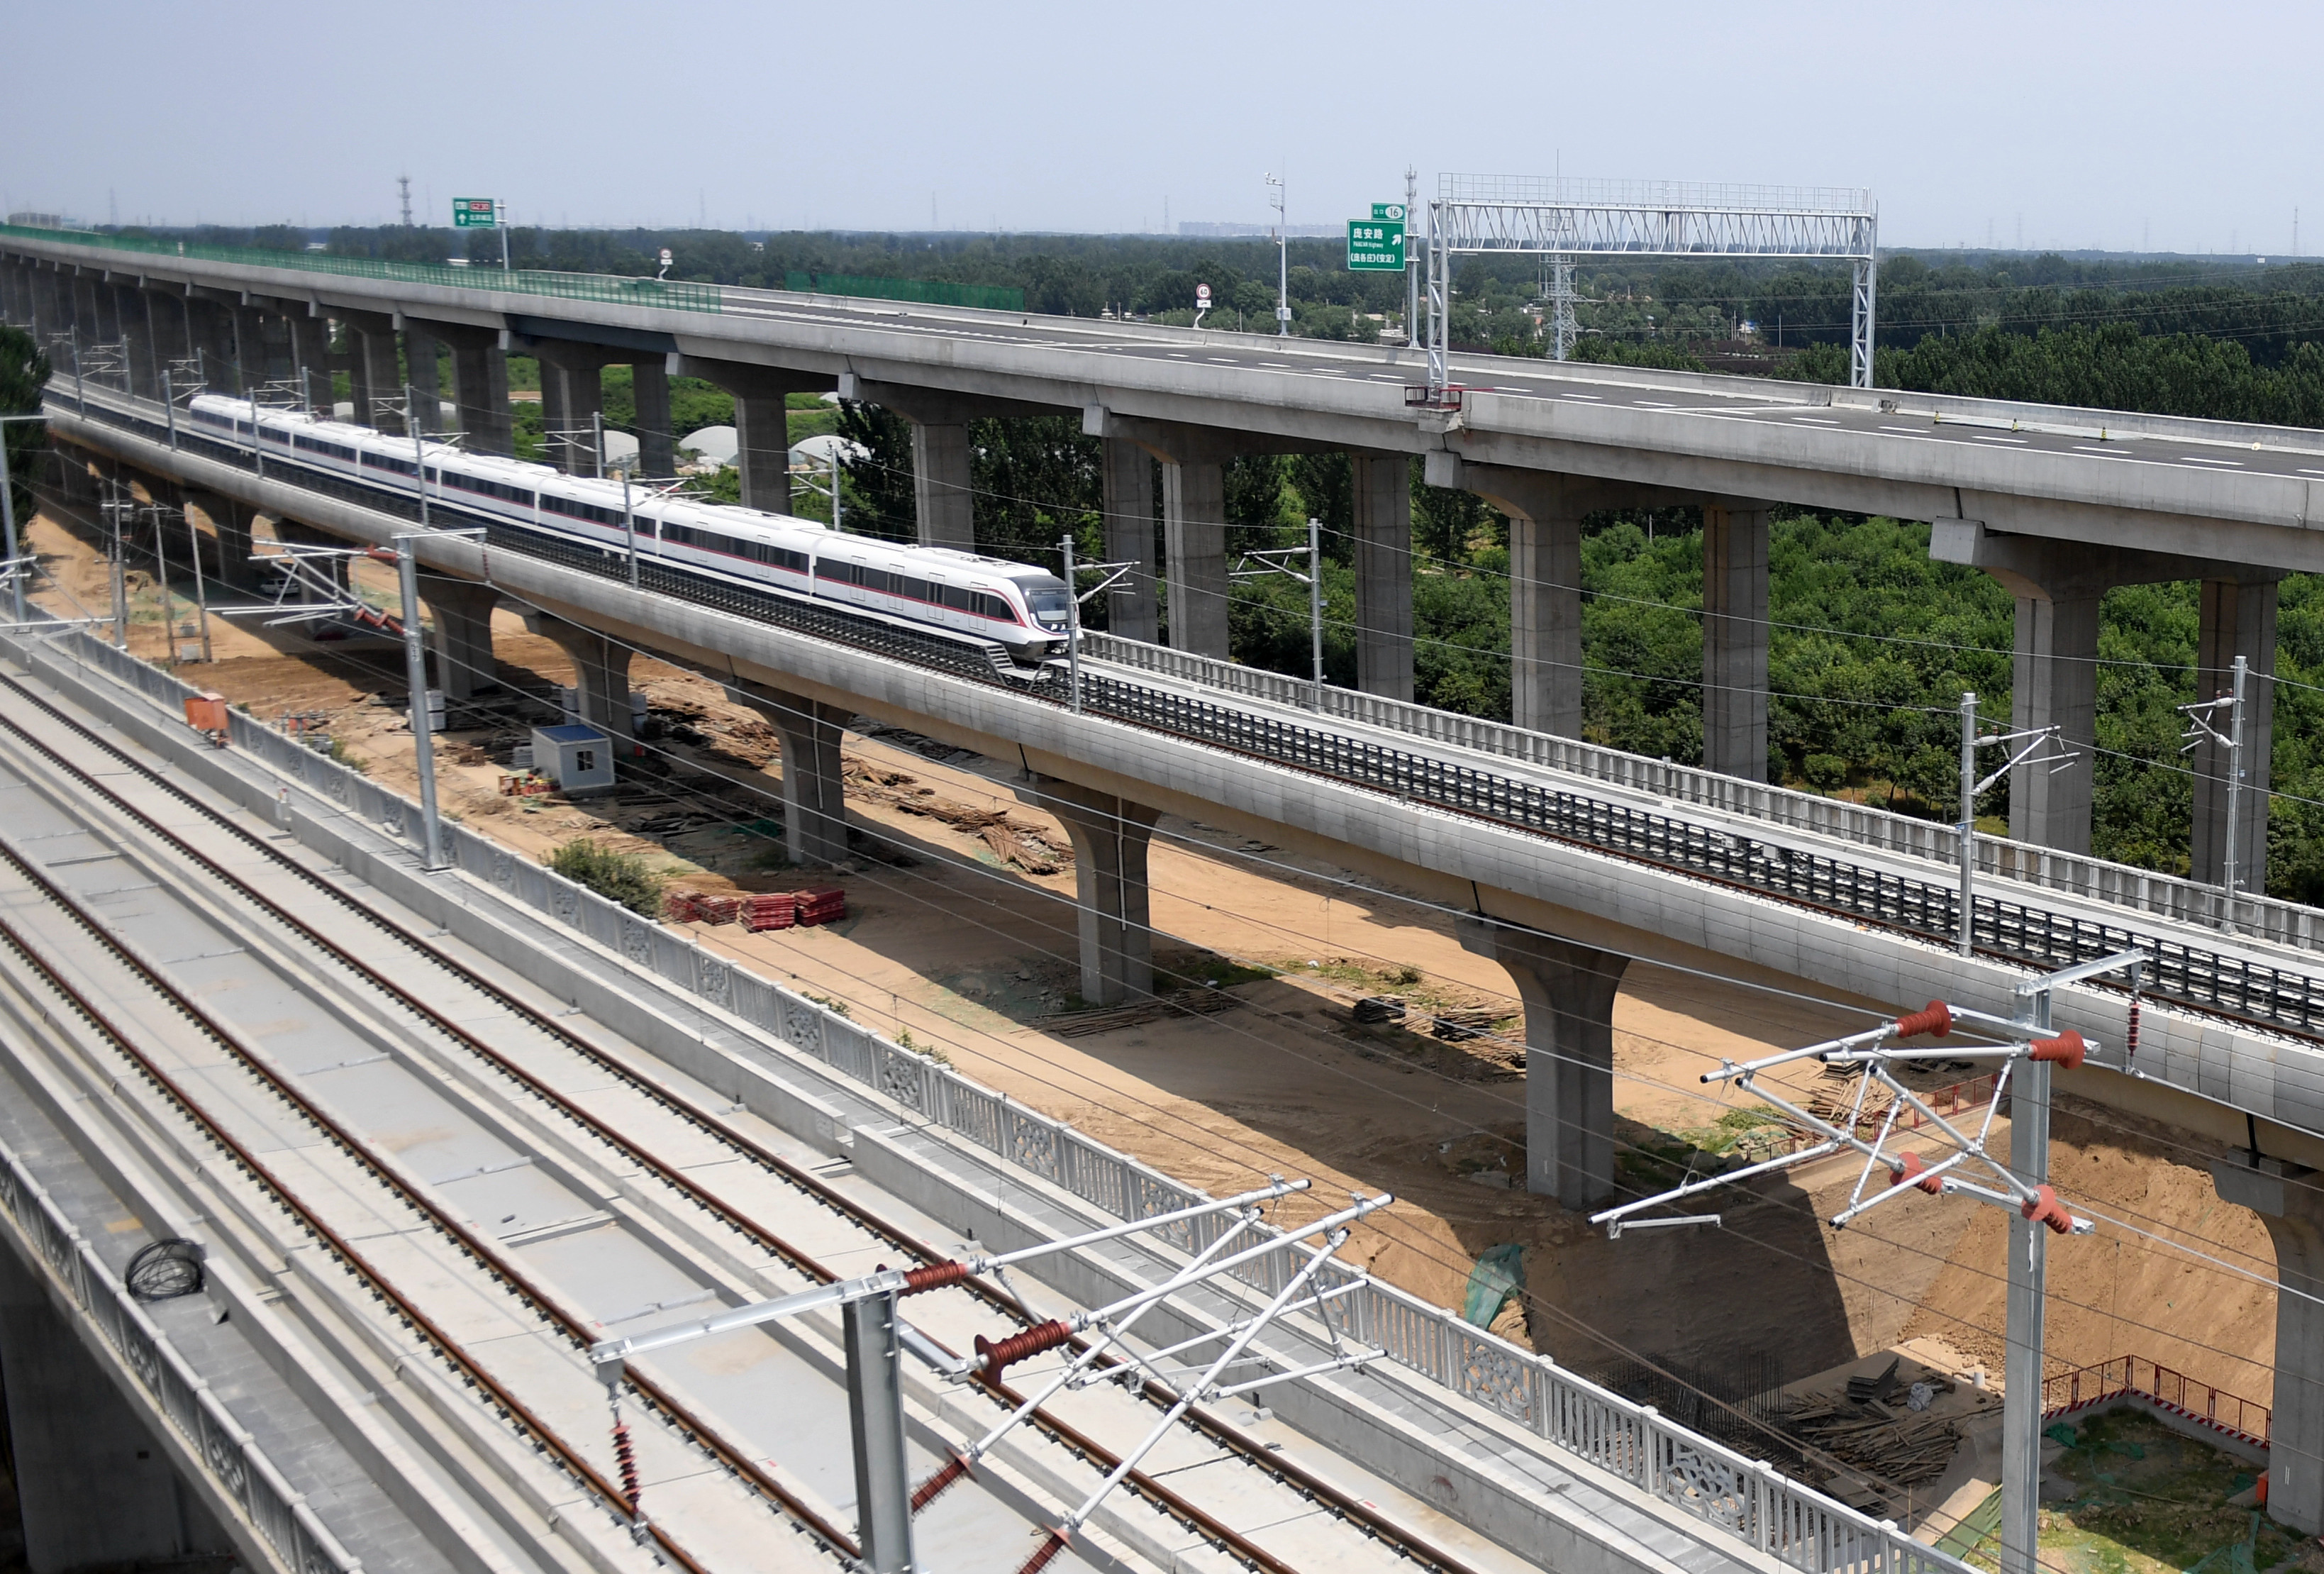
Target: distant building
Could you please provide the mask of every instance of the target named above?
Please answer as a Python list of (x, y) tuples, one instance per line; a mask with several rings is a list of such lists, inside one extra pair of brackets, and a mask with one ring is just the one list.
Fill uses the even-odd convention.
[(58, 214), (30, 211), (18, 211), (8, 214), (6, 222), (14, 227), (47, 229), (60, 229), (63, 227), (63, 218)]

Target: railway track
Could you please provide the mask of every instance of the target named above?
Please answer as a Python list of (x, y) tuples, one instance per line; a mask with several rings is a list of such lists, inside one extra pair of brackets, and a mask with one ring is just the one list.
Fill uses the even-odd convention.
[[(1687, 815), (1615, 792), (1584, 792), (1307, 722), (1130, 668), (1084, 662), (1084, 708), (1159, 734), (1484, 822), (1502, 826), (1923, 942), (1949, 946), (1959, 927), (1957, 881), (1904, 858), (1799, 847), (1786, 829)], [(2155, 958), (2140, 987), (2149, 1000), (2304, 1042), (2324, 1041), (2324, 974), (2269, 949), (2212, 941), (2193, 927), (2174, 928), (2137, 909), (2112, 911), (2098, 901), (2078, 910), (1987, 884), (1976, 893), (1971, 915), (1976, 952), (1993, 960), (2051, 970), (2136, 948)], [(722, 581), (702, 581), (650, 561), (640, 582), (643, 588), (1061, 705), (1064, 695), (1001, 676), (986, 662), (892, 627)], [(431, 505), (438, 524), (481, 527), (490, 546), (612, 579), (627, 577), (626, 564), (594, 550), (550, 551), (505, 523), (440, 499)], [(414, 499), (345, 478), (305, 472), (293, 464), (271, 466), (266, 475), (403, 520), (419, 517)], [(107, 390), (79, 414), (152, 440), (170, 434)], [(175, 446), (248, 470), (251, 457), (235, 446), (180, 431)]]
[[(631, 1530), (692, 1574), (762, 1559), (770, 1519), (805, 1565), (851, 1560), (844, 1400), (828, 1340), (755, 1333), (632, 1373), (643, 1518), (614, 1458), (604, 1402), (580, 1352), (607, 1331), (639, 1332), (708, 1301), (732, 1303), (861, 1273), (873, 1258), (944, 1259), (909, 1219), (885, 1217), (710, 1102), (596, 1040), (542, 1001), (356, 900), (265, 837), (169, 780), (11, 676), (0, 675), (9, 816), (0, 835), (0, 939), (18, 992), (61, 1000), (103, 1042), (90, 1069), (143, 1086), (148, 1124), (174, 1124), (235, 1166), (251, 1232), (322, 1247), (350, 1316), (378, 1306), (484, 1403), (487, 1423), (518, 1434), (584, 1492), (608, 1531)], [(1284, 1574), (1323, 1562), (1476, 1573), (1476, 1562), (1199, 1407), (1160, 1474), (1130, 1473), (1134, 1499), (1095, 1522), (1117, 1545)], [(1046, 1406), (1007, 1491), (972, 1480), (929, 1508), (922, 1533), (963, 1549), (945, 1567), (1015, 1569), (1043, 1530), (1027, 1498), (1085, 1490), (1176, 1395), (1151, 1381), (1132, 1391), (1104, 1384)], [(973, 1282), (914, 1300), (914, 1322), (952, 1348), (1022, 1330), (1032, 1318), (1001, 1289)], [(997, 1418), (1018, 1396), (997, 1384), (955, 1394), (964, 1414)], [(777, 1403), (779, 1424), (750, 1409), (746, 1398)], [(479, 1324), (506, 1330), (482, 1344), (461, 1330)], [(723, 1382), (718, 1362), (755, 1375)], [(1189, 1471), (1211, 1490), (1181, 1490)]]

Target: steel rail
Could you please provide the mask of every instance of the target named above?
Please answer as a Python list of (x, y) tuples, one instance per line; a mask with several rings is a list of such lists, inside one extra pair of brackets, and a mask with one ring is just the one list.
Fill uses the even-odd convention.
[[(1915, 939), (1949, 937), (1959, 931), (1953, 886), (1743, 833), (1729, 831), (1391, 746), (1373, 744), (1158, 687), (1095, 675), (1084, 679), (1084, 708), (1152, 732), (1624, 860)], [(1976, 899), (1977, 954), (2011, 965), (2048, 967), (2137, 946), (2158, 958), (2143, 995), (2190, 1012), (2305, 1042), (2324, 1041), (2324, 979), (2264, 962), (2254, 963), (2163, 935), (2130, 914), (2108, 922), (1981, 893)], [(894, 626), (840, 628), (846, 616), (829, 605), (812, 609), (816, 627), (782, 596), (657, 561), (643, 588), (1061, 705), (1065, 702)], [(487, 527), (489, 545), (600, 577), (613, 577), (618, 563), (594, 550), (530, 540), (507, 520), (460, 512), (462, 521)], [(276, 472), (308, 489), (401, 517), (417, 515), (410, 497), (302, 468), (287, 458)], [(1565, 804), (1564, 828), (1467, 806), (1447, 782), (1513, 803), (1539, 798)], [(1784, 877), (1711, 869), (1722, 843), (1757, 843), (1784, 853)], [(179, 446), (247, 470), (251, 455), (235, 446), (180, 432)], [(89, 417), (159, 440), (163, 427), (130, 412), (99, 405)], [(1212, 712), (1241, 724), (1204, 730), (1163, 711)], [(1374, 756), (1392, 779), (1323, 761)], [(1672, 840), (1702, 843), (1698, 857), (1639, 849)], [(1815, 891), (1837, 892), (1871, 892), (1864, 902), (1818, 901)], [(1806, 866), (1803, 877), (1790, 873), (1794, 860)]]
[[(929, 1264), (946, 1260), (938, 1251), (684, 1095), (649, 1078), (429, 944), (421, 936), (364, 905), (311, 869), (103, 738), (8, 674), (0, 671), (0, 685), (338, 904), (503, 1005), (595, 1066), (810, 1194), (846, 1219)], [(476, 1055), (521, 1088), (811, 1278), (833, 1283), (840, 1275), (719, 1199), (679, 1170), (621, 1134), (140, 809), (101, 779), (69, 761), (2, 711), (2, 729), (238, 895)], [(1335, 1511), (1416, 1560), (1457, 1574), (1478, 1574), (1474, 1568), (1305, 1467), (1251, 1443), (1214, 1416), (1191, 1410), (1184, 1419), (1213, 1442)], [(1256, 1543), (1145, 1471), (1132, 1471), (1125, 1481), (1141, 1496), (1268, 1574), (1296, 1574)], [(1045, 1409), (1031, 1418), (1046, 1433), (1111, 1470), (1120, 1457)], [(668, 1401), (672, 1414), (756, 1485), (788, 1497), (755, 1463), (717, 1444), (708, 1430)], [(960, 1286), (1002, 1314), (1028, 1325), (1033, 1319), (1015, 1298), (973, 1277)], [(1148, 1377), (1137, 1391), (1141, 1399), (1166, 1410), (1179, 1395), (1167, 1384)], [(1005, 1384), (985, 1384), (1012, 1409), (1022, 1398)], [(832, 1529), (830, 1535), (856, 1556), (852, 1541)], [(1109, 1356), (1098, 1364), (1113, 1370), (1124, 1364)]]
[[(134, 1063), (142, 1074), (254, 1180), (273, 1195), (301, 1226), (363, 1281), (467, 1381), (484, 1392), (521, 1430), (530, 1434), (619, 1520), (629, 1520), (628, 1503), (620, 1489), (462, 1347), (247, 1146), (234, 1137), (198, 1097), (138, 1046), (137, 1038), (67, 977), (55, 962), (7, 916), (0, 913), (0, 941), (15, 952), (26, 967)], [(183, 1014), (239, 1060), (244, 1053), (199, 1007), (125, 954), (109, 936), (13, 849), (0, 845), (0, 857)], [(649, 1527), (657, 1542), (692, 1574), (709, 1573), (659, 1524)], [(279, 1087), (276, 1090), (338, 1141), (338, 1133)]]
[[(284, 1100), (410, 1208), (585, 1350), (594, 1340), (591, 1326), (473, 1231), (425, 1198), (392, 1164), (296, 1088), (231, 1027), (169, 982), (160, 970), (106, 928), (100, 916), (50, 880), (5, 840), (0, 840), (0, 856), (54, 904), (61, 908), (127, 967), (222, 1046), (270, 1091)], [(722, 1464), (733, 1469), (817, 1536), (853, 1557), (861, 1555), (853, 1540), (777, 1481), (745, 1453), (728, 1444), (673, 1395), (648, 1378), (632, 1378), (639, 1393)]]

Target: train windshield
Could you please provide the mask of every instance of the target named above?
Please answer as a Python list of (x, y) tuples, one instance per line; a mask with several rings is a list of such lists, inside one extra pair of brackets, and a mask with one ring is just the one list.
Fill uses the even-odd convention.
[(1066, 625), (1068, 619), (1067, 591), (1062, 580), (1055, 579), (1019, 581), (1028, 607), (1037, 620), (1047, 626), (1062, 628)]

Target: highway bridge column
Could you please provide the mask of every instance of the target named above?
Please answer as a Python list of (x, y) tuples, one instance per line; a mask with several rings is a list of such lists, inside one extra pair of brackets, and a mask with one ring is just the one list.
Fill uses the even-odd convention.
[(1108, 597), (1108, 632), (1121, 637), (1150, 643), (1158, 640), (1159, 623), (1157, 585), (1154, 458), (1144, 448), (1122, 438), (1104, 437), (1102, 442), (1102, 484), (1106, 561), (1133, 564)]
[(528, 630), (558, 644), (575, 667), (575, 710), (578, 720), (606, 734), (622, 754), (634, 744), (634, 724), (629, 678), (632, 649), (600, 633), (545, 613), (526, 613), (523, 617)]
[(302, 403), (311, 400), (315, 415), (327, 420), (331, 417), (335, 398), (335, 380), (331, 358), (327, 319), (312, 314), (303, 304), (295, 304), (285, 315), (290, 336), (293, 380), (299, 384), (298, 394)]
[(182, 395), (184, 377), (175, 367), (191, 358), (189, 325), (185, 297), (176, 291), (153, 286), (143, 292), (147, 317), (155, 347), (157, 382), (161, 371), (171, 371), (173, 393)]
[(1165, 561), (1168, 643), (1172, 648), (1216, 659), (1227, 659), (1230, 649), (1229, 602), (1230, 584), (1224, 542), (1223, 458), (1215, 457), (1165, 458), (1162, 465)]
[(1455, 923), (1462, 947), (1507, 968), (1523, 1001), (1526, 1047), (1526, 1190), (1554, 1196), (1567, 1208), (1581, 1210), (1611, 1199), (1614, 1190), (1612, 1007), (1628, 958), (1513, 925), (1463, 914)]
[(135, 396), (151, 399), (159, 398), (158, 370), (150, 321), (145, 310), (144, 292), (134, 283), (121, 283), (111, 287), (113, 319), (126, 353), (128, 390)]
[(672, 431), (669, 377), (664, 356), (659, 355), (632, 362), (634, 407), (633, 423), (640, 447), (635, 467), (637, 474), (659, 479), (667, 478), (676, 474), (675, 435)]
[(542, 384), (544, 429), (548, 461), (567, 475), (595, 477), (600, 474), (600, 455), (595, 446), (596, 419), (602, 415), (602, 367), (622, 354), (602, 347), (557, 340), (528, 340), (528, 346), (538, 357)]
[(77, 324), (84, 351), (92, 344), (122, 345), (124, 338), (120, 310), (120, 290), (92, 274), (85, 273), (73, 276), (69, 286), (74, 299), (66, 305), (64, 320)]
[(466, 447), (474, 452), (508, 457), (513, 455), (513, 419), (509, 398), (505, 354), (496, 336), (481, 329), (451, 337), (455, 399), (459, 428), (467, 433)]
[[(2264, 893), (2273, 700), (2279, 571), (2254, 570), (2245, 577), (2201, 580), (2196, 691), (2199, 701), (2231, 694), (2235, 657), (2243, 656), (2248, 670), (2243, 718), (2243, 777), (2236, 804), (2236, 875), (2238, 892)], [(2202, 736), (2189, 757), (2194, 775), (2190, 879), (2205, 884), (2221, 884), (2227, 874), (2228, 747)]]
[(235, 1545), (176, 1475), (159, 1430), (121, 1392), (14, 1251), (0, 1248), (0, 1381), (5, 1383), (7, 1428), (26, 1568), (38, 1574), (76, 1569), (150, 1568), (179, 1563), (230, 1561)]
[(675, 353), (665, 357), (666, 375), (706, 380), (733, 396), (742, 505), (774, 513), (792, 513), (786, 396), (790, 393), (828, 392), (835, 385), (835, 377), (750, 364), (703, 359)]
[(500, 594), (491, 587), (456, 578), (421, 573), (417, 581), (420, 597), (426, 603), (430, 623), (429, 642), (436, 658), (436, 685), (448, 702), (470, 699), (477, 691), (498, 686), (491, 622)]
[(1705, 770), (1758, 782), (1766, 780), (1767, 727), (1769, 514), (1762, 504), (1717, 502), (1703, 505), (1703, 764)]
[(2258, 1212), (2274, 1244), (2279, 1281), (2267, 1509), (2275, 1520), (2307, 1534), (2324, 1533), (2324, 1308), (2317, 1304), (2324, 1285), (2324, 1173), (2254, 1153), (2234, 1154), (2213, 1161), (2212, 1171), (2220, 1199)]
[(1055, 815), (1072, 840), (1075, 861), (1077, 933), (1083, 1000), (1091, 1005), (1110, 1005), (1153, 992), (1152, 931), (1149, 911), (1148, 847), (1158, 811), (1114, 795), (1052, 778), (1035, 775), (1010, 784), (1020, 801)]
[(187, 294), (186, 310), (190, 353), (197, 357), (207, 391), (232, 394), (237, 387), (231, 300), (206, 291)]
[(429, 329), (406, 319), (403, 333), (405, 382), (416, 391), (418, 407), (414, 414), (423, 433), (438, 433), (448, 430), (441, 412), (440, 341)]
[(973, 487), (967, 421), (911, 421), (916, 515), (919, 544), (924, 547), (948, 547), (969, 552), (975, 551)]
[(1363, 692), (1409, 702), (1414, 697), (1414, 632), (1410, 462), (1407, 455), (1351, 453), (1357, 584), (1358, 686)]
[(1581, 738), (1583, 715), (1583, 664), (1581, 534), (1586, 514), (1641, 503), (1646, 493), (1552, 472), (1468, 463), (1459, 454), (1440, 450), (1426, 455), (1425, 479), (1430, 486), (1471, 491), (1508, 518), (1513, 726), (1557, 736)]
[(345, 335), (349, 361), (353, 422), (392, 435), (401, 435), (405, 430), (401, 411), (404, 386), (392, 318), (376, 314), (334, 310)]
[(228, 588), (245, 592), (256, 589), (256, 576), (251, 562), (255, 512), (232, 499), (208, 493), (189, 492), (186, 496), (188, 506), (207, 521), (217, 542), (217, 580)]
[(759, 710), (780, 736), (786, 854), (793, 863), (806, 865), (834, 865), (848, 857), (842, 744), (845, 727), (853, 716), (846, 708), (747, 681), (728, 685), (729, 696)]
[(234, 386), (236, 393), (247, 397), (272, 376), (264, 310), (254, 304), (242, 304), (233, 308), (233, 351), (237, 377)]

